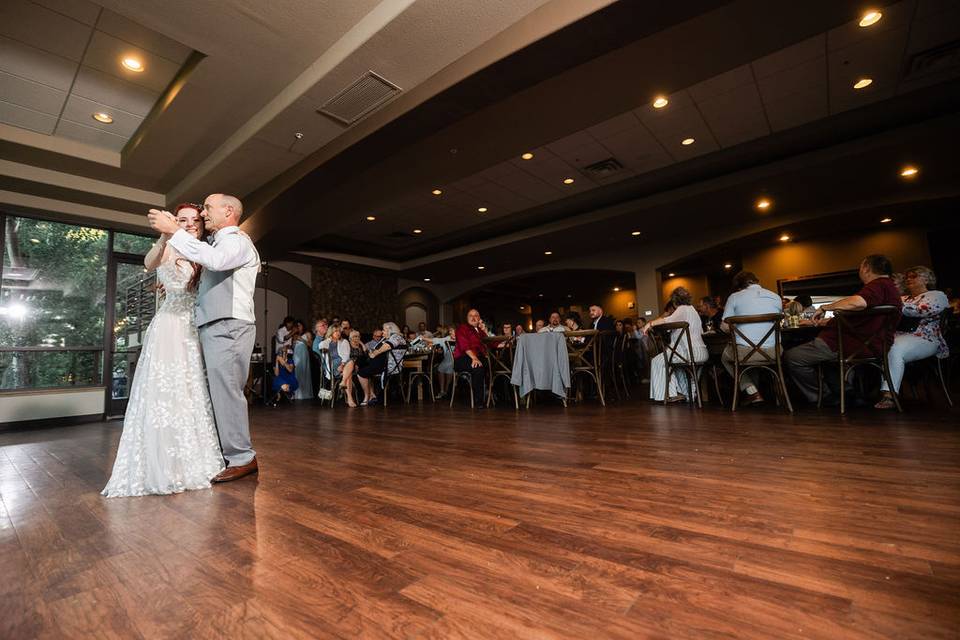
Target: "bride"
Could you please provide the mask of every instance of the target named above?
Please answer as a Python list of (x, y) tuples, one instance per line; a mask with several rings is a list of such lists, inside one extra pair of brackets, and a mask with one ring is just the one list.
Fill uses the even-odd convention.
[[(163, 286), (166, 295), (145, 333), (142, 349), (132, 384), (119, 446), (111, 477), (101, 494), (110, 497), (179, 493), (186, 490), (209, 488), (211, 479), (224, 469), (224, 465), (207, 386), (197, 330), (194, 323), (194, 306), (201, 267), (180, 256), (173, 247), (167, 245), (168, 236), (162, 235), (144, 260), (147, 270), (156, 269), (158, 282)], [(203, 221), (200, 215), (201, 205), (181, 204), (174, 210), (178, 225), (198, 238), (203, 237)]]

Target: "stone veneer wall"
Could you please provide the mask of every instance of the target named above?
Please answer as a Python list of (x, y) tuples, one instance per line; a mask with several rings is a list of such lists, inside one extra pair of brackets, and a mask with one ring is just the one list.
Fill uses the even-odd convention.
[(387, 321), (394, 321), (403, 327), (403, 319), (399, 308), (398, 281), (397, 276), (386, 272), (357, 269), (339, 266), (312, 265), (312, 277), (311, 324), (319, 317), (337, 317), (350, 320), (352, 326), (367, 333)]

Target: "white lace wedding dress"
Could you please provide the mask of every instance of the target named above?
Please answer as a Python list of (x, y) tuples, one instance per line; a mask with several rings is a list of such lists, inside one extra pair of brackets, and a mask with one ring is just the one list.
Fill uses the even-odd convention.
[(192, 270), (189, 263), (182, 259), (179, 264), (171, 259), (157, 267), (158, 280), (165, 288), (166, 296), (146, 331), (127, 406), (122, 434), (111, 478), (101, 493), (108, 497), (135, 496), (178, 493), (187, 490), (208, 488), (212, 478), (225, 468), (212, 411), (194, 316), (195, 293), (186, 289)]

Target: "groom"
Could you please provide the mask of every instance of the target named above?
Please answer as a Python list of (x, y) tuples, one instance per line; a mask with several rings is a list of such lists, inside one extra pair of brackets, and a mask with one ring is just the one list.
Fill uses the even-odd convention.
[(207, 233), (213, 234), (211, 244), (204, 243), (180, 228), (170, 212), (151, 209), (148, 217), (150, 225), (158, 232), (170, 235), (169, 243), (185, 258), (202, 266), (197, 302), (196, 317), (207, 374), (210, 395), (222, 450), (227, 467), (211, 481), (227, 482), (258, 472), (258, 463), (250, 440), (246, 398), (242, 395), (255, 338), (254, 292), (260, 265), (259, 255), (252, 241), (238, 226), (242, 213), (242, 203), (234, 196), (213, 193), (205, 199), (202, 213)]

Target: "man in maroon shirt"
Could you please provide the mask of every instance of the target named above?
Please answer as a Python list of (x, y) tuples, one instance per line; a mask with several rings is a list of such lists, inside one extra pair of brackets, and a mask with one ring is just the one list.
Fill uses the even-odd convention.
[(484, 408), (486, 399), (485, 368), (480, 356), (486, 355), (487, 349), (483, 341), (485, 334), (480, 329), (481, 318), (478, 310), (470, 309), (467, 315), (467, 322), (460, 325), (456, 330), (456, 344), (454, 352), (454, 369), (459, 373), (469, 373), (473, 392), (475, 407)]
[[(875, 254), (865, 257), (859, 266), (859, 277), (865, 286), (856, 294), (821, 306), (814, 315), (814, 322), (824, 327), (816, 339), (809, 343), (798, 346), (786, 352), (785, 361), (794, 381), (806, 399), (813, 403), (817, 398), (817, 364), (824, 362), (836, 362), (838, 345), (836, 320), (824, 318), (824, 312), (839, 310), (846, 311), (859, 310), (886, 305), (902, 308), (901, 296), (891, 277), (893, 271), (890, 260), (884, 256)], [(870, 335), (876, 334), (886, 320), (883, 316), (858, 319), (850, 318), (850, 325), (857, 327), (858, 332)], [(845, 353), (853, 353), (864, 344), (845, 333)], [(834, 376), (825, 376), (824, 381), (830, 388), (831, 393), (840, 392), (832, 386), (837, 382)], [(870, 345), (879, 353), (879, 339)], [(833, 400), (827, 396), (828, 403)]]

